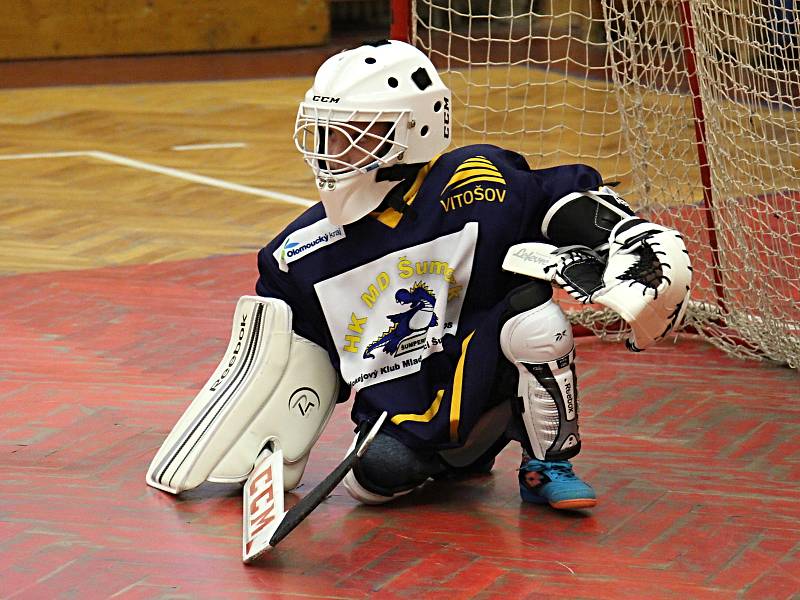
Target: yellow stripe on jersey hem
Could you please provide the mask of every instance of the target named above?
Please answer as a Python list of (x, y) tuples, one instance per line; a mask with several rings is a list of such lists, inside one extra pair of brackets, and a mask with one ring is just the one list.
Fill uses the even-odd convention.
[(450, 414), (450, 440), (454, 442), (458, 441), (458, 429), (460, 421), (460, 413), (463, 378), (464, 366), (467, 348), (475, 332), (473, 330), (465, 339), (462, 343), (462, 352), (457, 364), (454, 377), (451, 399)]
[(415, 414), (411, 413), (403, 414), (398, 414), (392, 417), (391, 420), (396, 426), (406, 421), (423, 422), (430, 422), (435, 417), (439, 410), (444, 393), (444, 389), (438, 391), (433, 402), (426, 412), (421, 414)]

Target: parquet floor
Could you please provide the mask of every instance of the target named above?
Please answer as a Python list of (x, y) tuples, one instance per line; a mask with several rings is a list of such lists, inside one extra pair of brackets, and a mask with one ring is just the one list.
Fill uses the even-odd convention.
[[(305, 77), (276, 81), (6, 90), (0, 97), (0, 273), (86, 268), (105, 265), (147, 263), (245, 251), (258, 248), (303, 209), (304, 199), (314, 192), (313, 182), (299, 154), (292, 151), (293, 120), (297, 99), (302, 96), (309, 83)], [(179, 149), (203, 144), (232, 144), (218, 149)], [(299, 205), (273, 199), (278, 194), (298, 196)], [(212, 179), (201, 183), (181, 178), (193, 176)], [(169, 174), (147, 170), (160, 167), (177, 171)], [(233, 189), (236, 185), (249, 187), (244, 191)]]
[[(313, 182), (290, 144), (295, 105), (309, 81), (301, 79), (1, 91), (0, 101), (0, 598), (399, 598), (415, 599), (604, 598), (800, 598), (800, 388), (796, 371), (735, 360), (688, 336), (636, 356), (615, 345), (584, 337), (578, 347), (585, 449), (575, 462), (577, 470), (597, 488), (601, 502), (594, 511), (571, 515), (520, 503), (516, 487), (517, 450), (507, 447), (490, 476), (462, 482), (433, 484), (389, 507), (361, 508), (340, 489), (261, 563), (248, 568), (240, 563), (241, 498), (238, 487), (206, 485), (177, 499), (145, 486), (144, 471), (163, 438), (218, 361), (228, 339), (235, 299), (253, 291), (256, 249), (303, 209), (277, 193), (303, 199), (313, 195)], [(301, 494), (322, 479), (339, 459), (352, 437), (347, 406), (341, 406), (312, 456)], [(227, 144), (217, 149), (175, 149), (197, 144)]]

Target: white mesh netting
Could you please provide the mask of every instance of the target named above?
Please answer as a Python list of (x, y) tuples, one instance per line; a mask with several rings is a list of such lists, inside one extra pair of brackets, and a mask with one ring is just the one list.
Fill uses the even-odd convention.
[[(432, 58), (453, 91), (458, 144), (486, 141), (522, 152), (534, 168), (581, 161), (598, 169), (607, 181), (621, 181), (618, 190), (642, 215), (686, 233), (696, 273), (687, 325), (733, 355), (776, 360), (796, 368), (800, 365), (800, 108), (800, 8), (781, 0), (417, 0), (412, 2), (412, 40)], [(603, 335), (617, 335), (613, 316), (594, 309), (574, 310), (570, 306), (571, 318)]]

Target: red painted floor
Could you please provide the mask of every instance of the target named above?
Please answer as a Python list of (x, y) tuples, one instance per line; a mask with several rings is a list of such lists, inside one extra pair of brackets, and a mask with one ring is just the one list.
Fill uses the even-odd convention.
[[(432, 485), (387, 507), (359, 507), (341, 488), (257, 566), (240, 563), (241, 493), (236, 486), (206, 485), (177, 499), (144, 485), (145, 468), (170, 428), (216, 364), (227, 342), (235, 299), (252, 291), (256, 259), (251, 255), (148, 266), (15, 276), (0, 279), (0, 598), (412, 598), (609, 598), (800, 598), (800, 379), (796, 371), (727, 358), (711, 346), (687, 337), (635, 356), (616, 345), (589, 338), (579, 340), (584, 450), (575, 462), (578, 471), (597, 488), (601, 503), (590, 513), (568, 514), (520, 503), (516, 482), (517, 450), (509, 447), (500, 457), (492, 475), (463, 482)], [(351, 439), (348, 407), (342, 405), (312, 456), (301, 495), (333, 468)]]

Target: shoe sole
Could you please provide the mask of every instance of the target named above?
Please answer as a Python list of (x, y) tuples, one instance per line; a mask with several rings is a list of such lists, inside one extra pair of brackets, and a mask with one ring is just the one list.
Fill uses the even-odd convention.
[(597, 503), (597, 499), (589, 498), (585, 498), (583, 499), (571, 499), (554, 502), (550, 502), (550, 506), (556, 509), (563, 510), (569, 510), (595, 507)]

